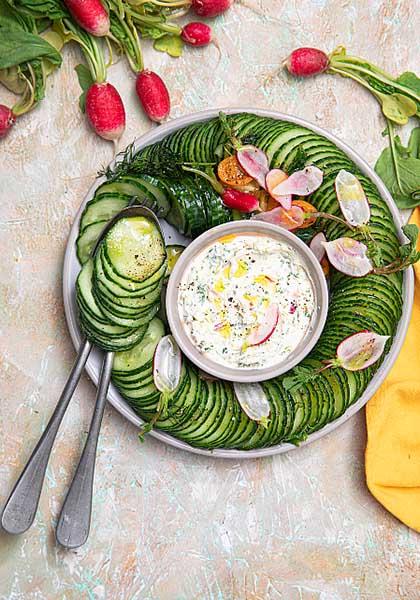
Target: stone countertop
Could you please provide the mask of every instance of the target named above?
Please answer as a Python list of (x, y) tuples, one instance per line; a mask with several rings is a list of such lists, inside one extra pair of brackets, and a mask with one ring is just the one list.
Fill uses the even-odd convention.
[[(419, 599), (420, 537), (392, 517), (371, 496), (365, 487), (363, 458), (366, 436), (363, 411), (322, 440), (291, 453), (267, 459), (236, 461), (210, 459), (178, 451), (149, 438), (140, 445), (136, 429), (109, 406), (106, 410), (99, 444), (91, 534), (85, 547), (66, 552), (55, 545), (53, 529), (88, 427), (96, 392), (88, 378), (82, 379), (64, 421), (51, 458), (35, 524), (26, 534), (16, 537), (0, 534), (0, 600), (106, 599), (117, 600), (310, 600)], [(66, 49), (63, 67), (47, 81), (47, 96), (39, 108), (19, 121), (6, 141), (2, 141), (0, 175), (1, 307), (0, 506), (4, 501), (50, 416), (75, 357), (64, 319), (61, 288), (63, 254), (72, 220), (99, 167), (112, 159), (113, 146), (93, 135), (77, 107), (79, 90), (73, 67), (81, 60), (75, 49)], [(288, 2), (244, 0), (213, 24), (222, 53), (219, 63), (217, 49), (188, 50), (178, 61), (145, 48), (146, 64), (162, 74), (172, 94), (172, 118), (207, 108), (232, 105), (270, 108), (303, 117), (342, 138), (373, 165), (385, 142), (381, 136), (384, 124), (374, 99), (350, 81), (327, 75), (301, 82), (280, 74), (267, 86), (262, 84), (294, 47), (310, 45), (330, 50), (342, 43), (353, 53), (368, 58), (393, 73), (418, 69), (419, 6), (410, 1), (301, 0)], [(128, 123), (121, 147), (152, 127), (136, 105), (132, 75), (123, 61), (109, 71), (109, 79), (117, 85), (127, 107)], [(1, 88), (1, 102), (11, 102), (11, 97)]]

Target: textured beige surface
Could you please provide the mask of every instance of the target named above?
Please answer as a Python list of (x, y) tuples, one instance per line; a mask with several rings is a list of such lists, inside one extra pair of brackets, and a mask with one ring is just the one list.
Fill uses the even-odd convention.
[[(273, 599), (298, 600), (419, 599), (420, 538), (383, 510), (368, 493), (364, 483), (363, 453), (365, 442), (364, 416), (362, 412), (326, 438), (291, 454), (258, 461), (234, 462), (210, 460), (180, 452), (149, 439), (141, 446), (135, 429), (110, 408), (106, 410), (99, 447), (92, 528), (88, 543), (78, 551), (64, 552), (54, 544), (53, 527), (88, 427), (95, 391), (87, 379), (82, 380), (61, 429), (49, 467), (35, 526), (25, 535), (13, 538), (0, 533), (0, 598), (4, 600), (101, 599), (124, 600), (206, 600)], [(1, 319), (0, 498), (1, 506), (49, 417), (74, 359), (63, 313), (61, 290), (62, 258), (70, 225), (79, 205), (99, 166), (112, 158), (112, 146), (91, 134), (77, 108), (78, 85), (72, 68), (80, 58), (67, 49), (64, 67), (49, 80), (47, 98), (39, 109), (19, 122), (8, 139), (0, 144)], [(238, 5), (214, 24), (223, 55), (217, 66), (217, 48), (187, 51), (179, 61), (146, 51), (147, 64), (162, 74), (171, 89), (174, 117), (213, 106), (236, 105), (270, 107), (306, 118), (340, 136), (372, 164), (384, 142), (380, 136), (383, 124), (374, 100), (350, 82), (327, 76), (304, 82), (290, 81), (283, 73), (264, 89), (262, 81), (296, 45), (315, 45), (330, 50), (339, 43), (395, 72), (418, 68), (419, 2), (410, 0), (380, 2), (307, 0), (247, 2), (249, 7)], [(133, 76), (122, 62), (110, 71), (110, 80), (118, 85), (127, 107), (128, 125), (121, 146), (151, 127), (135, 105)], [(2, 88), (1, 101), (11, 100)]]

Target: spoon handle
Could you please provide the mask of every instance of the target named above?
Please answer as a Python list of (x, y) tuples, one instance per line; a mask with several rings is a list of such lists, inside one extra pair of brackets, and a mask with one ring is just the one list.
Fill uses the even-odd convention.
[(56, 539), (63, 546), (67, 548), (76, 548), (84, 544), (88, 538), (91, 518), (92, 498), (96, 454), (98, 438), (106, 402), (114, 357), (113, 353), (109, 352), (104, 356), (94, 411), (85, 445), (77, 468), (62, 508), (56, 530)]
[(41, 437), (11, 493), (1, 515), (1, 525), (8, 533), (17, 534), (25, 532), (33, 523), (38, 505), (47, 466), (52, 447), (58, 430), (64, 415), (83, 371), (92, 347), (92, 343), (85, 339), (80, 348), (77, 358), (51, 418)]

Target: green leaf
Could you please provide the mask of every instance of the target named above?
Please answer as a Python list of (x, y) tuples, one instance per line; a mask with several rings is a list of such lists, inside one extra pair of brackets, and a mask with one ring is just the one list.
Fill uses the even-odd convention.
[(303, 387), (307, 383), (316, 379), (320, 372), (315, 370), (310, 367), (304, 366), (297, 366), (289, 373), (291, 374), (282, 379), (282, 385), (285, 390), (291, 392), (297, 391)]
[(155, 40), (153, 45), (155, 50), (165, 52), (169, 55), (176, 58), (182, 55), (184, 44), (180, 36), (176, 36), (168, 34), (165, 35), (156, 39)]
[[(35, 21), (30, 15), (22, 14), (15, 9), (5, 0), (0, 0), (0, 29), (17, 30), (33, 32), (35, 29)], [(3, 35), (2, 31), (1, 35)]]
[(417, 106), (414, 101), (403, 94), (398, 93), (394, 93), (389, 95), (381, 95), (382, 111), (386, 117), (397, 124), (402, 125), (407, 124), (409, 117), (414, 116), (417, 111)]
[(22, 13), (29, 14), (36, 18), (48, 17), (50, 19), (55, 20), (70, 16), (64, 7), (60, 0), (9, 0), (10, 5), (11, 4)]
[(86, 99), (86, 95), (88, 90), (94, 82), (93, 78), (89, 69), (83, 64), (78, 64), (75, 68), (77, 75), (79, 84), (82, 90), (82, 93), (79, 98), (79, 106), (82, 112), (85, 112)]
[(45, 40), (39, 36), (28, 32), (8, 29), (2, 29), (0, 37), (0, 69), (9, 68), (36, 59), (46, 58), (53, 64), (59, 66), (62, 60), (61, 54), (50, 44)]
[(408, 88), (413, 91), (420, 96), (420, 78), (413, 72), (403, 72), (396, 80), (396, 82)]
[(395, 153), (393, 158), (391, 146), (383, 150), (375, 165), (375, 170), (381, 178), (391, 194), (400, 209), (414, 208), (420, 204), (420, 126), (412, 130), (408, 146), (404, 148), (397, 135), (394, 139)]

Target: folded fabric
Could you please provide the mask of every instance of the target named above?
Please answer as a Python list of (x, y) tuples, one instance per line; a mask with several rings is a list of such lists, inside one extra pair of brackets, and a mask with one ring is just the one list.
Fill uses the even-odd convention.
[[(416, 283), (413, 311), (407, 335), (402, 349), (391, 371), (380, 389), (368, 403), (366, 407), (367, 434), (368, 438), (365, 459), (367, 486), (375, 498), (390, 512), (409, 527), (420, 532), (420, 263), (415, 268)], [(420, 210), (416, 209), (410, 221), (420, 226)]]

